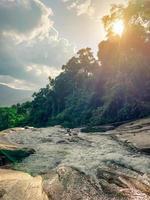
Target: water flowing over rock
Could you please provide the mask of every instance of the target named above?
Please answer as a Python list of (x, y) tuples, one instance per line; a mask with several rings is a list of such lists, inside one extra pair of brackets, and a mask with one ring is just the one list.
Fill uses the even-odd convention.
[[(0, 199), (5, 200), (5, 199), (16, 200), (23, 199), (28, 200), (32, 199), (47, 200), (47, 199), (54, 200), (111, 200), (119, 199), (136, 200), (150, 200), (150, 161), (149, 153), (142, 150), (150, 147), (150, 118), (147, 118), (122, 125), (112, 130), (109, 130), (105, 132), (86, 133), (80, 132), (80, 129), (69, 130), (69, 131), (59, 126), (44, 128), (32, 128), (34, 127), (9, 129), (0, 133), (0, 144), (7, 143), (16, 146), (21, 145), (22, 148), (33, 149), (36, 151), (35, 152), (21, 161), (9, 166), (14, 170), (0, 169)], [(30, 176), (28, 173), (32, 174), (34, 176)], [(38, 194), (34, 198), (34, 194)]]

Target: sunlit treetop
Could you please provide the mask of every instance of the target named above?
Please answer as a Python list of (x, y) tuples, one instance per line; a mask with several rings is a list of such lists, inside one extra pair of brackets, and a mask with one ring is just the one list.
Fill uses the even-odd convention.
[(130, 0), (128, 5), (125, 6), (121, 5), (113, 5), (110, 11), (110, 14), (103, 17), (103, 22), (106, 33), (108, 38), (112, 36), (118, 35), (119, 36), (125, 36), (130, 35), (130, 39), (132, 34), (133, 35), (137, 37), (139, 39), (143, 37), (144, 38), (147, 40), (149, 40), (150, 30), (150, 1), (148, 0)]
[[(110, 11), (110, 14), (103, 17), (103, 21), (106, 34), (106, 40), (101, 42), (99, 45), (98, 57), (102, 64), (106, 66), (123, 66), (126, 61), (134, 62), (139, 58), (143, 58), (142, 62), (150, 63), (149, 51), (150, 52), (150, 0), (130, 0), (128, 4), (124, 6), (122, 5), (113, 5)], [(125, 67), (129, 66), (127, 63)]]

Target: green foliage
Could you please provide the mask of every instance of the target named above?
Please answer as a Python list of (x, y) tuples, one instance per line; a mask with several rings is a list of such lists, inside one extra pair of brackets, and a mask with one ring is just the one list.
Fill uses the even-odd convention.
[[(37, 127), (61, 124), (66, 127), (74, 127), (88, 125), (96, 125), (135, 119), (150, 115), (150, 59), (149, 55), (150, 49), (150, 38), (149, 25), (150, 18), (149, 11), (150, 5), (148, 1), (144, 0), (129, 1), (128, 7), (114, 5), (111, 10), (110, 15), (103, 17), (104, 26), (107, 32), (107, 40), (103, 41), (99, 44), (98, 60), (95, 59), (90, 48), (82, 49), (64, 65), (62, 67), (62, 73), (54, 79), (49, 79), (49, 83), (46, 87), (41, 89), (33, 95), (33, 101), (20, 105), (13, 106), (10, 108), (0, 108), (0, 130), (10, 127), (28, 125), (32, 125)], [(123, 18), (125, 25), (125, 31), (121, 38), (113, 34), (112, 29), (113, 20), (118, 18)]]
[(27, 102), (20, 105), (21, 104), (14, 105), (11, 107), (5, 107), (0, 108), (0, 130), (1, 130), (14, 127), (19, 126), (23, 126), (27, 124), (28, 117), (30, 112), (29, 109), (31, 103)]

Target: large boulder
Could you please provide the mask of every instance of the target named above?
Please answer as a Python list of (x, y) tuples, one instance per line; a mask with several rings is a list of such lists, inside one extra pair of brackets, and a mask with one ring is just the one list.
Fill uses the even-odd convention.
[(17, 171), (12, 170), (0, 169), (0, 199), (3, 200), (48, 200), (48, 198), (43, 189), (42, 183), (43, 183), (42, 179), (40, 176), (34, 177), (30, 176), (29, 174)]

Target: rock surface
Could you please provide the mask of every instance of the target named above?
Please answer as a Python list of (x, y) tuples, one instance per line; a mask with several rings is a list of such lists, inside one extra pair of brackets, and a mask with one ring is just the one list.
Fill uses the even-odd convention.
[(3, 200), (48, 200), (48, 198), (46, 194), (43, 190), (43, 188), (42, 183), (43, 185), (42, 177), (38, 176), (37, 177), (33, 177), (26, 173), (10, 170), (1, 169), (0, 172), (0, 199)]
[(134, 146), (140, 151), (142, 152), (150, 155), (150, 120), (149, 118), (145, 118), (147, 119), (139, 120), (125, 124), (120, 126), (114, 130), (113, 129), (112, 134), (115, 134), (118, 140), (121, 141), (132, 144)]
[[(81, 133), (79, 129), (69, 130), (69, 131), (59, 126), (46, 128), (40, 128), (38, 129), (31, 127), (24, 129), (19, 128), (6, 130), (0, 133), (0, 143), (8, 142), (12, 145), (20, 145), (24, 148), (35, 149), (35, 153), (26, 158), (20, 162), (13, 165), (13, 169), (31, 173), (34, 177), (22, 172), (11, 170), (6, 171), (0, 170), (0, 199), (4, 200), (7, 199), (13, 200), (24, 199), (36, 199), (43, 200), (47, 199), (54, 200), (113, 200), (117, 199), (138, 200), (150, 200), (150, 155), (142, 151), (142, 149), (149, 148), (150, 144), (149, 135), (150, 137), (150, 131), (149, 127), (150, 123), (150, 118), (149, 118), (122, 125), (113, 130), (104, 132), (90, 133)], [(13, 191), (19, 191), (14, 199)], [(34, 198), (33, 193), (39, 193), (38, 197)], [(19, 176), (23, 176), (22, 180), (20, 180)]]
[(79, 170), (71, 167), (61, 166), (54, 171), (50, 174), (46, 174), (42, 177), (40, 176), (32, 177), (25, 173), (12, 170), (0, 170), (0, 199), (3, 200), (80, 200), (120, 200), (118, 199), (127, 200), (150, 200), (150, 188), (144, 177), (141, 177), (139, 180), (135, 178), (117, 172), (98, 168), (97, 171), (97, 180), (92, 178)]

